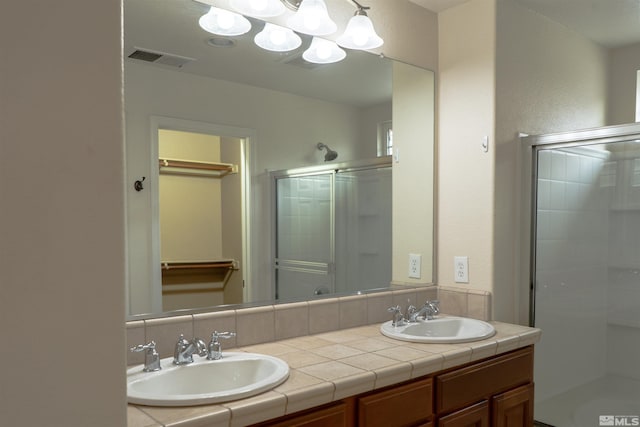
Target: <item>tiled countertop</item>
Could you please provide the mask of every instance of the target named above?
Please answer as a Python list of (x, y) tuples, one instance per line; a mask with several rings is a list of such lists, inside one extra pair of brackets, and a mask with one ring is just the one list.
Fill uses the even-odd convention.
[(153, 407), (128, 405), (128, 427), (178, 426), (183, 427), (231, 427), (244, 426), (332, 402), (347, 397), (394, 384), (533, 344), (540, 339), (540, 329), (491, 321), (497, 332), (493, 337), (480, 341), (457, 344), (424, 344), (399, 341), (384, 336), (379, 332), (380, 324), (359, 327), (228, 350), (252, 352), (276, 356), (286, 361), (290, 367), (290, 375), (287, 381), (270, 391), (254, 397), (222, 404), (188, 407)]

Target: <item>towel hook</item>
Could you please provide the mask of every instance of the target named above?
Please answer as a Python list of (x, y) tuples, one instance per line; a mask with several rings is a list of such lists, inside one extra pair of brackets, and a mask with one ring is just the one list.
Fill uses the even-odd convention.
[(134, 189), (139, 192), (139, 191), (143, 190), (143, 182), (145, 181), (146, 177), (142, 177), (142, 179), (140, 180), (136, 180), (134, 183)]

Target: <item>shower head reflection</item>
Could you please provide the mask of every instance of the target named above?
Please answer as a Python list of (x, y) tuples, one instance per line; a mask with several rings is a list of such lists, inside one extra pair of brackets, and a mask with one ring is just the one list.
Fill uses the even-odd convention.
[(324, 158), (325, 162), (334, 160), (338, 157), (338, 153), (335, 151), (330, 149), (326, 144), (320, 142), (318, 143), (317, 144), (317, 149), (320, 150), (326, 149), (326, 152)]

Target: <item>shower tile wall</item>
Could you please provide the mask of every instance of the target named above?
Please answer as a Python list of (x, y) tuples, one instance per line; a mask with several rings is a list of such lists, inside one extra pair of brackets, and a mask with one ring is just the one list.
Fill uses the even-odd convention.
[(331, 208), (331, 192), (330, 177), (326, 175), (321, 175), (280, 180), (279, 189), (279, 236), (282, 241), (278, 242), (278, 258), (326, 262), (330, 262)]
[(536, 326), (543, 329), (542, 341), (536, 350), (536, 400), (542, 400), (603, 375), (606, 369), (606, 309), (607, 305), (606, 292), (608, 248), (608, 201), (611, 191), (609, 177), (602, 174), (607, 162), (606, 156), (582, 149), (576, 152), (543, 150), (539, 152), (538, 167), (536, 297)]
[(640, 379), (640, 173), (640, 152), (634, 149), (635, 144), (628, 143), (623, 150), (616, 151), (616, 189), (610, 213), (609, 230), (609, 266), (607, 370), (610, 374)]

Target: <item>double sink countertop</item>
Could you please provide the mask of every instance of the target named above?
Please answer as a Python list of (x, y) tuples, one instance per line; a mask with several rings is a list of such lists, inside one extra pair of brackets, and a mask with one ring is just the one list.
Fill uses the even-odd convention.
[(157, 407), (128, 405), (128, 427), (205, 427), (236, 427), (249, 425), (325, 404), (355, 395), (406, 381), (534, 344), (539, 341), (541, 333), (540, 329), (499, 322), (490, 322), (496, 330), (496, 334), (490, 338), (473, 342), (453, 344), (434, 344), (405, 342), (386, 337), (380, 333), (380, 324), (376, 324), (232, 349), (223, 349), (227, 351), (243, 351), (274, 356), (286, 361), (290, 367), (290, 377), (282, 384), (272, 390), (253, 397), (219, 404), (185, 407)]

